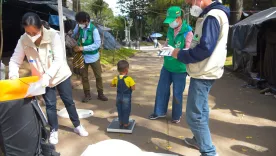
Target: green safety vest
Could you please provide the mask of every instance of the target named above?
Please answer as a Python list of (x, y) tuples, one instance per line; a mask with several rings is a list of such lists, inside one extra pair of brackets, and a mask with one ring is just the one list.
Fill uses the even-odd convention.
[[(187, 22), (185, 21), (183, 21), (182, 27), (180, 31), (177, 35), (178, 36), (174, 37), (174, 29), (173, 29), (169, 27), (167, 35), (167, 39), (168, 45), (169, 45), (175, 48), (183, 49), (185, 46), (186, 40), (184, 36), (185, 33), (189, 31)], [(178, 73), (182, 73), (186, 72), (186, 65), (183, 63), (179, 61), (171, 56), (165, 56), (164, 59), (164, 66), (168, 71)]]
[[(87, 30), (87, 37), (83, 43), (82, 39), (84, 38), (84, 33), (83, 29), (79, 28), (79, 32), (78, 45), (81, 46), (86, 46), (90, 45), (94, 43), (93, 34), (94, 29), (96, 29), (96, 28), (92, 23), (91, 21), (90, 23), (90, 29)], [(98, 49), (91, 51), (83, 51), (83, 54), (86, 55), (93, 55), (98, 53)]]

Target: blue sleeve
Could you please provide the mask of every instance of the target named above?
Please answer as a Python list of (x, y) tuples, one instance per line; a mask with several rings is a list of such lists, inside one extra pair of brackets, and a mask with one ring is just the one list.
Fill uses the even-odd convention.
[(178, 60), (184, 63), (185, 64), (196, 63), (201, 61), (211, 56), (217, 44), (218, 39), (220, 32), (220, 27), (219, 23), (216, 18), (212, 16), (208, 16), (205, 20), (203, 24), (202, 36), (198, 45), (192, 49), (184, 50), (180, 50), (178, 56)]
[(187, 35), (191, 30), (192, 32), (192, 27), (190, 26), (188, 26), (188, 31), (184, 33), (184, 37), (185, 39)]

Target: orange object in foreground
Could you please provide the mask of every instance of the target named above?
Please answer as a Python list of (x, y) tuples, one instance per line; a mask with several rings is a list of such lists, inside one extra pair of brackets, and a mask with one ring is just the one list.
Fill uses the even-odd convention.
[(30, 83), (33, 83), (38, 81), (39, 79), (40, 78), (36, 76), (32, 76), (30, 77), (26, 77), (13, 80), (0, 80), (0, 102), (5, 101), (7, 101), (21, 99), (25, 98), (25, 96), (27, 93), (29, 86)]

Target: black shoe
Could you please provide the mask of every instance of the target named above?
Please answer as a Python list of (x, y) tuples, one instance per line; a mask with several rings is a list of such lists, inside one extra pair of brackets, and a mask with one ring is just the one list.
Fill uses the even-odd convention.
[(102, 101), (108, 101), (108, 98), (102, 93), (104, 92), (98, 92), (98, 99)]
[(153, 113), (153, 115), (152, 113), (149, 117), (150, 120), (155, 120), (159, 118), (163, 118), (167, 116), (165, 115), (163, 115), (159, 116)]
[(198, 150), (200, 149), (198, 144), (195, 138), (195, 137), (191, 138), (185, 138), (184, 141), (186, 144)]
[(92, 98), (90, 92), (91, 91), (86, 91), (84, 92), (85, 96), (82, 100), (83, 103), (85, 103), (89, 102)]

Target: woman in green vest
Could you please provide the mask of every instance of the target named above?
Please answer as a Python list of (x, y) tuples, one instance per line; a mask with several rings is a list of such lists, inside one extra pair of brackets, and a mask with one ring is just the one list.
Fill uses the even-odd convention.
[[(167, 112), (169, 99), (170, 99), (170, 87), (173, 82), (173, 92), (172, 115), (172, 123), (179, 123), (182, 115), (182, 109), (183, 93), (185, 88), (187, 72), (186, 71), (186, 65), (180, 62), (176, 59), (170, 56), (164, 56), (164, 63), (162, 68), (158, 85), (156, 93), (155, 106), (154, 111), (149, 117), (149, 119), (154, 120), (158, 118), (165, 117)], [(165, 45), (169, 45), (176, 48), (182, 49), (189, 48), (193, 37), (192, 28), (188, 25), (186, 21), (181, 19), (182, 12), (181, 7), (173, 6), (168, 9), (166, 18), (164, 23), (169, 24), (167, 35), (167, 40)]]

